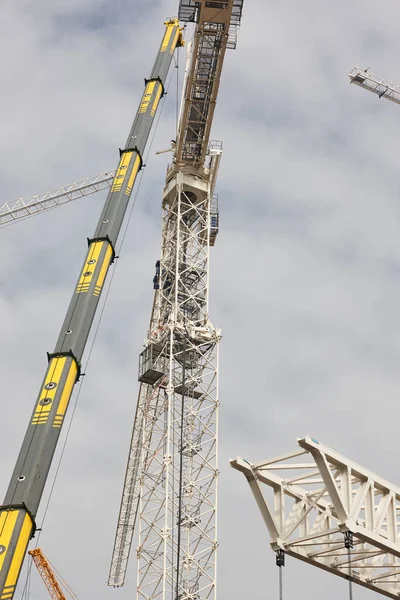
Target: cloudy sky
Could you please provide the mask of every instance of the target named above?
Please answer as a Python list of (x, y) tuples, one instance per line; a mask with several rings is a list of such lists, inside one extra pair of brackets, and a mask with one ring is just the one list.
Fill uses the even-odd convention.
[[(400, 378), (400, 202), (399, 151), (400, 107), (348, 84), (347, 72), (356, 64), (400, 84), (398, 19), (400, 14), (399, 0), (285, 0), (245, 0), (238, 49), (227, 54), (212, 137), (224, 141), (224, 156), (219, 179), (221, 230), (212, 255), (211, 317), (224, 334), (221, 350), (221, 461), (219, 597), (231, 600), (277, 598), (277, 572), (267, 535), (243, 477), (229, 468), (229, 458), (238, 454), (255, 461), (295, 449), (297, 436), (311, 435), (390, 480), (400, 481), (400, 469), (397, 457)], [(177, 13), (177, 0), (57, 0), (3, 0), (0, 10), (0, 58), (2, 82), (0, 101), (0, 161), (2, 201), (41, 192), (114, 168), (125, 140), (163, 31), (163, 19)], [(175, 126), (175, 92), (167, 98), (90, 361), (40, 544), (80, 598), (133, 599), (136, 564), (132, 559), (125, 589), (107, 589), (106, 583), (137, 390), (137, 358), (146, 332), (152, 296), (152, 279), (160, 241), (160, 201), (168, 155), (155, 156), (155, 151), (167, 147)], [(1, 420), (0, 486), (5, 492), (46, 365), (46, 352), (53, 349), (86, 248), (86, 237), (92, 236), (105, 194), (100, 194), (0, 231), (0, 377), (3, 408)], [(291, 559), (284, 572), (287, 597), (325, 596), (328, 600), (347, 594), (347, 583)], [(32, 580), (32, 599), (47, 598), (36, 572)], [(357, 588), (356, 598), (371, 598), (373, 593)]]

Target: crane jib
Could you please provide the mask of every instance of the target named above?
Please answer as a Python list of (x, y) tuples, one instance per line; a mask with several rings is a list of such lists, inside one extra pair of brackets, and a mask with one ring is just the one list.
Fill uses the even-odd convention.
[(4, 505), (0, 507), (0, 600), (12, 600), (29, 541), (35, 532), (35, 519), (74, 385), (79, 378), (81, 361), (108, 271), (115, 255), (115, 246), (138, 173), (142, 165), (142, 158), (158, 106), (164, 91), (164, 82), (169, 70), (175, 48), (183, 44), (179, 20), (171, 19), (165, 23), (166, 29), (150, 78), (145, 82), (145, 89), (125, 147), (120, 153), (120, 160), (94, 235), (88, 242), (88, 250), (58, 339), (53, 353), (48, 355), (49, 361), (5, 499)]

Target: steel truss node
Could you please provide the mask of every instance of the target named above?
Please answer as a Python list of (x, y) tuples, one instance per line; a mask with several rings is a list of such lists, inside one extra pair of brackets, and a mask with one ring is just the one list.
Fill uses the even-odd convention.
[[(289, 555), (347, 579), (351, 577), (354, 582), (391, 598), (398, 598), (400, 594), (400, 488), (388, 482), (311, 438), (298, 439), (299, 450), (270, 460), (251, 464), (242, 458), (231, 461), (231, 466), (245, 475), (269, 532), (271, 546), (274, 551), (282, 550)], [(352, 532), (352, 548), (345, 547), (345, 534)]]

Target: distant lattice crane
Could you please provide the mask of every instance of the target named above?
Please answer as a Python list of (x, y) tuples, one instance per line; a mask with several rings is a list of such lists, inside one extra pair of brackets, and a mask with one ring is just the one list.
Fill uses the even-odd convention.
[(29, 552), (30, 557), (31, 556), (36, 567), (50, 595), (53, 600), (66, 600), (66, 597), (63, 592), (60, 584), (48, 560), (44, 555), (40, 548), (37, 548)]
[(380, 98), (384, 98), (400, 105), (400, 86), (397, 86), (373, 75), (368, 69), (363, 70), (356, 66), (349, 74), (350, 82), (377, 95)]
[(82, 197), (110, 188), (115, 175), (115, 170), (113, 170), (57, 189), (44, 194), (18, 198), (12, 201), (4, 203), (0, 206), (0, 227), (22, 220), (29, 217), (52, 209)]

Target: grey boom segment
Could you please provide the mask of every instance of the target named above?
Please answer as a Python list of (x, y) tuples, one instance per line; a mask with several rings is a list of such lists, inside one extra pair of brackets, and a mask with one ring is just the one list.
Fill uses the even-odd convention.
[(164, 91), (164, 84), (176, 46), (182, 43), (179, 21), (172, 19), (166, 22), (166, 30), (150, 78), (147, 82), (126, 146), (120, 153), (120, 161), (93, 238), (88, 241), (88, 250), (58, 339), (53, 353), (48, 355), (49, 362), (6, 495), (4, 505), (0, 507), (0, 600), (12, 600), (29, 540), (35, 533), (35, 519), (74, 385), (79, 378), (81, 361), (108, 270), (114, 259), (115, 246), (137, 174), (142, 165), (142, 158), (157, 108)]

